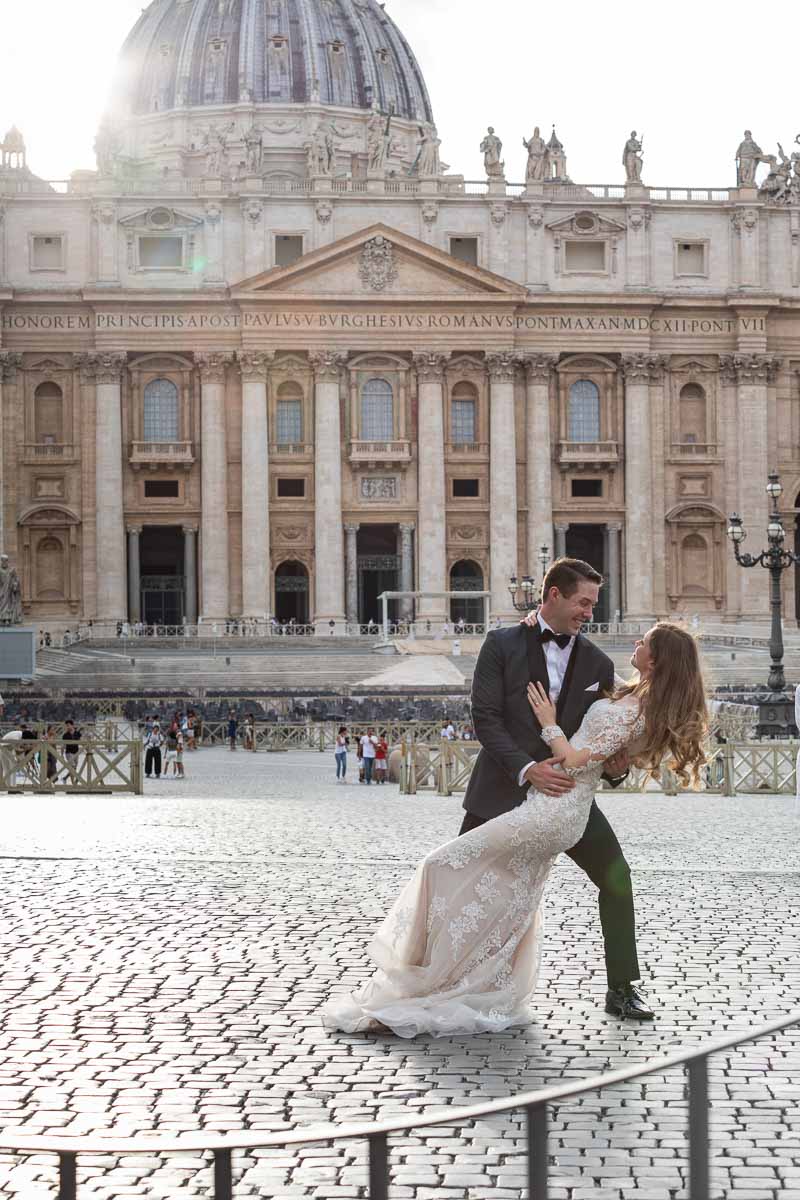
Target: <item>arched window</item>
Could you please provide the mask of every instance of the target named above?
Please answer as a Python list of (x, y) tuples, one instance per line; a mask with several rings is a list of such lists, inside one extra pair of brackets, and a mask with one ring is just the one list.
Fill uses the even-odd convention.
[[(484, 590), (483, 572), (478, 564), (470, 560), (460, 560), (453, 565), (450, 572), (450, 590), (456, 592), (479, 592)], [(482, 625), (485, 615), (483, 598), (464, 599), (451, 597), (450, 608), (451, 620), (455, 623), (461, 620), (468, 625)]]
[(451, 440), (454, 445), (470, 445), (476, 443), (478, 394), (477, 389), (471, 382), (460, 382), (453, 388), (451, 406)]
[(38, 386), (34, 394), (34, 429), (36, 444), (57, 445), (63, 443), (63, 394), (61, 388), (53, 382), (45, 382)]
[(703, 388), (695, 384), (688, 384), (681, 390), (679, 402), (680, 443), (685, 444), (697, 444), (704, 445), (707, 441), (707, 411), (706, 396)]
[(144, 392), (143, 441), (148, 442), (179, 442), (179, 394), (177, 386), (169, 379), (156, 379), (146, 385)]
[(365, 441), (382, 442), (391, 441), (394, 436), (393, 407), (393, 388), (387, 380), (380, 378), (366, 380), (362, 390), (361, 413), (361, 438)]
[(583, 443), (599, 442), (601, 438), (600, 397), (599, 389), (595, 383), (589, 380), (578, 380), (571, 385), (569, 395), (568, 417), (569, 441)]
[(297, 445), (303, 443), (303, 422), (302, 418), (303, 394), (301, 386), (295, 382), (284, 382), (278, 389), (276, 405), (276, 435), (275, 440), (278, 445)]
[(691, 533), (684, 538), (681, 547), (681, 573), (682, 591), (684, 595), (706, 596), (710, 593), (709, 583), (710, 575), (708, 547), (705, 538), (697, 533)]

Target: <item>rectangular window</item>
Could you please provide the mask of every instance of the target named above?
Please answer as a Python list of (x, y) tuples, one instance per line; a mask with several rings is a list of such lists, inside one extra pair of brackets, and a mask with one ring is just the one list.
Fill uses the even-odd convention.
[(479, 480), (467, 478), (455, 478), (453, 481), (453, 498), (478, 498), (480, 493), (479, 488)]
[(303, 256), (303, 246), (304, 240), (302, 235), (275, 235), (275, 262), (277, 266), (289, 266), (295, 262)]
[(568, 241), (564, 242), (564, 254), (565, 270), (569, 272), (584, 273), (606, 273), (606, 243), (602, 241)]
[(476, 405), (474, 400), (452, 400), (452, 443), (457, 444), (473, 444), (476, 440)]
[(475, 237), (450, 237), (450, 253), (454, 258), (471, 265), (478, 266), (478, 239)]
[(278, 478), (277, 483), (277, 494), (279, 498), (301, 498), (305, 497), (305, 478)]
[(292, 445), (302, 443), (302, 402), (298, 400), (289, 400), (287, 401), (278, 401), (276, 408), (276, 441), (278, 445)]
[(179, 498), (179, 485), (178, 481), (154, 480), (152, 481), (146, 481), (144, 485), (144, 492), (145, 498), (157, 498), (161, 499), (172, 498)]
[(706, 258), (707, 247), (705, 242), (677, 242), (675, 256), (676, 265), (675, 272), (677, 276), (703, 276), (707, 273)]
[(179, 237), (149, 236), (141, 236), (138, 241), (139, 253), (139, 267), (144, 270), (157, 270), (182, 269), (184, 265), (183, 260), (183, 239)]
[(573, 498), (601, 498), (603, 494), (603, 484), (601, 479), (573, 479), (571, 483), (571, 493)]
[(64, 239), (59, 235), (36, 235), (31, 238), (31, 271), (61, 271), (65, 270), (64, 255)]

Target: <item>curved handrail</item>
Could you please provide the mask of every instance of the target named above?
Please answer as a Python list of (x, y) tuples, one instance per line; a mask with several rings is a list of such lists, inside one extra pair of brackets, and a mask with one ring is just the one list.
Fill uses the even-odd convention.
[(147, 1137), (123, 1139), (52, 1137), (11, 1138), (0, 1132), (0, 1151), (24, 1153), (83, 1154), (139, 1154), (178, 1153), (182, 1151), (204, 1151), (209, 1152), (254, 1149), (387, 1136), (433, 1127), (467, 1122), (475, 1118), (522, 1109), (537, 1108), (652, 1074), (656, 1074), (762, 1038), (800, 1024), (800, 1010), (790, 1015), (747, 1032), (703, 1044), (690, 1050), (685, 1050), (603, 1074), (469, 1107), (445, 1110), (437, 1116), (386, 1122), (340, 1126), (332, 1124), (285, 1134), (263, 1134), (251, 1133), (215, 1138), (211, 1135), (193, 1134), (166, 1139)]

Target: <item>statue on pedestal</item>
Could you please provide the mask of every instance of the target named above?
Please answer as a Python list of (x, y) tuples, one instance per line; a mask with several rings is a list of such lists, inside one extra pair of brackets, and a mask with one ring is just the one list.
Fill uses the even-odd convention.
[(23, 620), (20, 580), (16, 569), (9, 566), (9, 556), (3, 553), (0, 557), (0, 626), (22, 625)]
[(548, 177), (548, 153), (546, 144), (540, 134), (540, 128), (536, 126), (530, 141), (523, 138), (523, 144), (528, 153), (528, 160), (526, 172), (526, 181), (530, 183), (544, 182)]
[(751, 130), (745, 130), (744, 139), (740, 144), (736, 152), (737, 174), (737, 187), (755, 187), (755, 178), (757, 166), (765, 160), (762, 149), (754, 142)]
[(631, 184), (642, 184), (643, 155), (643, 135), (640, 140), (634, 129), (625, 145), (622, 162), (626, 172), (626, 183)]
[(484, 157), (484, 164), (487, 178), (491, 179), (504, 178), (504, 163), (501, 159), (503, 144), (500, 138), (496, 136), (494, 128), (490, 127), (479, 148)]
[(244, 139), (246, 148), (247, 170), (248, 175), (253, 176), (259, 175), (262, 167), (263, 151), (263, 133), (253, 124), (245, 135)]
[(416, 167), (416, 173), (423, 178), (435, 178), (441, 175), (440, 149), (441, 141), (438, 137), (436, 126), (432, 123), (427, 122), (419, 127), (420, 140), (418, 146), (418, 151)]
[(216, 129), (212, 129), (206, 135), (204, 145), (206, 153), (206, 175), (210, 178), (222, 178), (227, 161), (227, 141), (224, 134)]
[(334, 175), (336, 148), (332, 130), (329, 125), (319, 124), (306, 144), (308, 170), (309, 176), (330, 176)]
[(99, 128), (94, 145), (94, 149), (97, 161), (98, 171), (101, 177), (109, 177), (114, 175), (120, 159), (122, 145), (119, 133), (115, 126), (108, 121), (104, 121)]
[(376, 104), (369, 119), (367, 129), (367, 145), (369, 161), (368, 168), (370, 172), (380, 172), (385, 170), (391, 147), (391, 125), (394, 113), (394, 106), (392, 105), (388, 115), (384, 115)]

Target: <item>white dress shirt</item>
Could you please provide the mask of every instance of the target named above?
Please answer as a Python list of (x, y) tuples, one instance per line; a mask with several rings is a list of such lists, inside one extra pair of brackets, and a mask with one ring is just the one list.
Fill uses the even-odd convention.
[[(555, 640), (549, 640), (542, 645), (548, 674), (549, 694), (553, 704), (557, 706), (571, 656), (575, 643), (575, 637), (571, 637), (568, 645), (561, 649)], [(531, 766), (536, 765), (534, 760), (521, 771), (519, 777), (519, 786), (525, 786), (525, 774)], [(552, 629), (539, 614), (537, 619), (541, 632)]]

